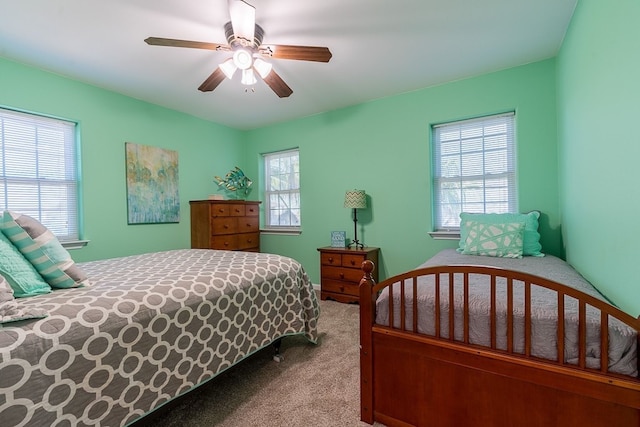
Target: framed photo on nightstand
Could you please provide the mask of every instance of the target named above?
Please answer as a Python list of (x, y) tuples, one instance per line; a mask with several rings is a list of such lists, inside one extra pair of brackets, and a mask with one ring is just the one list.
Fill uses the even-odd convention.
[(344, 231), (332, 231), (331, 234), (331, 247), (340, 248), (344, 248), (346, 245), (346, 232)]

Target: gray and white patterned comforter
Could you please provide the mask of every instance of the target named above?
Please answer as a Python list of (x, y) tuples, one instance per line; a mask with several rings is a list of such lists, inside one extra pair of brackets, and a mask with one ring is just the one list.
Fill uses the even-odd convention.
[[(448, 265), (483, 265), (524, 272), (545, 278), (579, 290), (596, 298), (605, 300), (597, 290), (567, 263), (556, 257), (551, 256), (514, 259), (458, 254), (454, 249), (441, 251), (417, 268)], [(532, 355), (541, 358), (557, 360), (557, 294), (553, 291), (532, 285), (531, 293), (532, 325)], [(470, 326), (469, 335), (471, 343), (489, 347), (491, 342), (490, 331), (490, 286), (486, 277), (470, 275), (469, 295)], [(609, 371), (637, 377), (637, 335), (634, 330), (614, 319), (609, 322)], [(418, 332), (435, 336), (435, 290), (432, 277), (421, 277), (418, 283)], [(578, 333), (577, 329), (578, 305), (574, 298), (565, 298), (565, 362), (572, 364), (578, 364)], [(586, 363), (589, 368), (600, 368), (600, 311), (587, 305), (587, 346)], [(524, 353), (524, 287), (514, 282), (514, 352)], [(496, 291), (496, 328), (497, 348), (507, 349), (506, 334), (506, 283), (498, 281)], [(441, 278), (440, 299), (441, 337), (449, 337), (449, 308), (448, 277), (444, 274)], [(463, 285), (456, 282), (454, 289), (454, 320), (455, 340), (463, 341)], [(378, 297), (376, 305), (376, 324), (389, 325), (388, 287)], [(412, 328), (412, 286), (408, 283), (405, 287), (406, 326)], [(394, 286), (394, 327), (400, 327), (400, 287)]]
[(315, 344), (317, 337), (318, 302), (307, 275), (301, 265), (292, 259), (270, 254), (205, 250), (175, 250), (79, 264), (95, 285), (87, 288), (56, 290), (52, 293), (20, 300), (20, 303), (45, 308), (49, 315), (43, 319), (0, 325), (0, 426), (122, 426), (132, 422), (172, 399), (203, 383), (279, 338), (289, 335), (302, 334)]

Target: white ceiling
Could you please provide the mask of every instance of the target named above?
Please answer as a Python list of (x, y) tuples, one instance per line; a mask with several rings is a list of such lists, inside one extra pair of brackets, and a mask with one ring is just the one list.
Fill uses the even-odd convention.
[(256, 8), (256, 22), (265, 29), (264, 44), (328, 46), (334, 56), (329, 63), (283, 60), (272, 60), (274, 68), (294, 91), (289, 98), (279, 99), (262, 80), (255, 85), (255, 92), (246, 93), (240, 81), (223, 81), (214, 92), (202, 93), (196, 89), (230, 53), (183, 48), (150, 46), (142, 41), (148, 36), (226, 43), (223, 26), (229, 20), (227, 0), (0, 0), (0, 56), (146, 101), (239, 129), (250, 129), (352, 105), (371, 100), (553, 57), (559, 49), (578, 0), (246, 0)]

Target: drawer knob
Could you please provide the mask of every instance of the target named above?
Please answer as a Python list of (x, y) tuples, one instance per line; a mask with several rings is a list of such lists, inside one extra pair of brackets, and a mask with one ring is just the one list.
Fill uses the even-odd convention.
[(328, 258), (329, 263), (333, 263), (334, 261), (335, 260), (331, 257)]
[(341, 279), (344, 279), (344, 273), (340, 273), (339, 275)]
[(340, 290), (341, 293), (344, 292), (345, 289), (343, 285), (342, 287), (341, 285)]
[(350, 260), (352, 261), (350, 262), (352, 266), (355, 266), (355, 261), (354, 260)]
[(228, 229), (229, 227), (226, 223), (223, 227), (223, 228)]

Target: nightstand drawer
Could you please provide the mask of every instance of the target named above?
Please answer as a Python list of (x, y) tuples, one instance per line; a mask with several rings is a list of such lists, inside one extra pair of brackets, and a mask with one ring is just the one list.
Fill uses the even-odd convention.
[(333, 253), (321, 253), (321, 264), (324, 265), (341, 266), (342, 264), (342, 255)]
[(359, 285), (353, 283), (345, 282), (330, 280), (325, 280), (322, 284), (322, 291), (327, 292), (332, 292), (346, 295), (357, 296), (359, 297)]
[(352, 268), (356, 268), (360, 269), (363, 261), (367, 259), (366, 255), (360, 254), (345, 254), (325, 253), (321, 253), (321, 264), (323, 265), (340, 266)]
[(364, 274), (362, 270), (340, 267), (327, 266), (322, 268), (322, 277), (325, 278), (331, 279), (348, 281), (354, 283), (359, 283)]
[(342, 266), (345, 267), (356, 268), (360, 270), (363, 262), (367, 259), (365, 255), (357, 254), (358, 255), (350, 254), (342, 254)]

